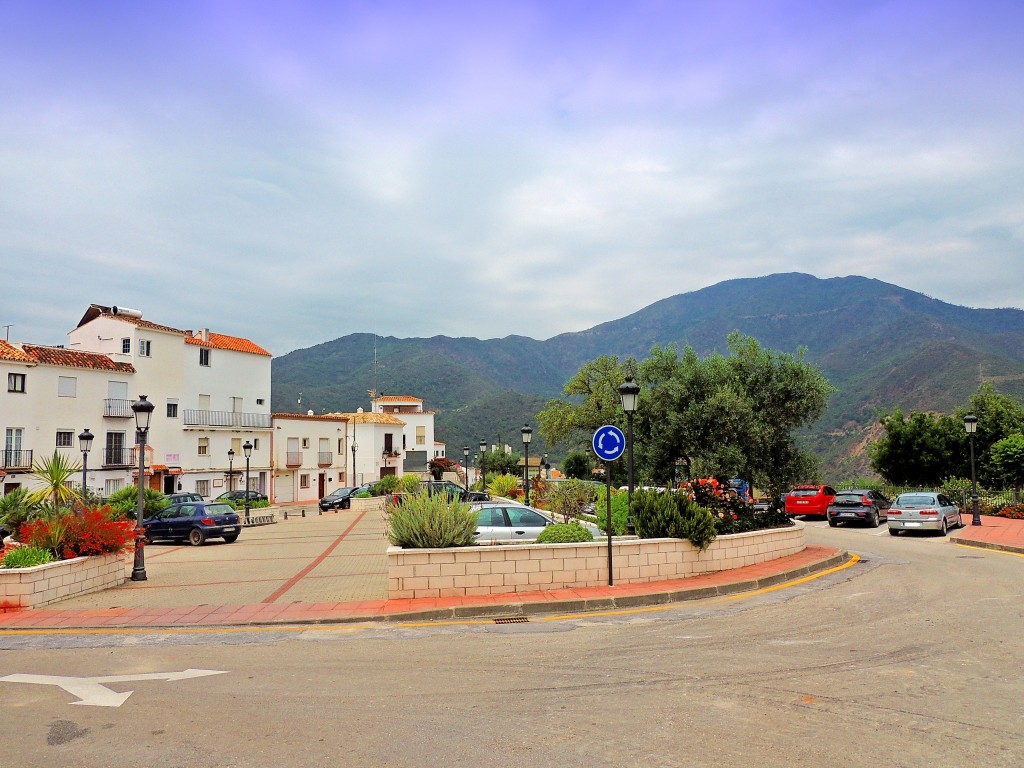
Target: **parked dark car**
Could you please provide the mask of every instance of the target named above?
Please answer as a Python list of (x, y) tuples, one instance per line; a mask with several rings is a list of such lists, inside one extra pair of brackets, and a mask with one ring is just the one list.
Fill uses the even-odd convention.
[(200, 546), (209, 538), (222, 538), (227, 543), (232, 543), (237, 540), (240, 532), (240, 522), (238, 513), (228, 504), (213, 502), (184, 502), (168, 507), (143, 520), (143, 527), (149, 540), (167, 539), (177, 541), (187, 541), (194, 546)]
[(203, 502), (203, 496), (194, 492), (180, 492), (176, 493), (173, 493), (167, 496), (168, 501), (172, 504), (195, 501), (199, 502)]
[[(462, 485), (446, 480), (439, 481), (422, 481), (419, 488), (425, 491), (430, 496), (443, 494), (460, 501), (474, 503), (489, 501), (490, 497), (485, 491), (467, 490)], [(391, 502), (399, 505), (406, 494), (397, 493), (392, 496)]]
[(267, 500), (267, 496), (261, 492), (252, 490), (248, 491), (242, 490), (236, 490), (223, 493), (217, 497), (214, 501), (223, 500), (230, 500), (234, 502), (244, 502), (247, 494), (250, 502)]
[(342, 509), (346, 509), (350, 507), (351, 503), (351, 497), (360, 489), (353, 487), (343, 487), (335, 490), (323, 498), (319, 499), (319, 510), (324, 511)]
[(881, 521), (888, 521), (888, 512), (892, 503), (885, 495), (877, 491), (866, 489), (855, 489), (838, 491), (834, 500), (827, 510), (827, 519), (830, 526), (835, 527), (841, 522), (862, 522), (873, 528), (877, 528)]

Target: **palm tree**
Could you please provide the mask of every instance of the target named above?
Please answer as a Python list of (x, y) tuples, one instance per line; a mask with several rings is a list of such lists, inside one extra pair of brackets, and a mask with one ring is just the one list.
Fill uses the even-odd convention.
[(81, 470), (81, 466), (55, 450), (52, 456), (34, 464), (30, 476), (41, 483), (41, 487), (29, 493), (26, 499), (29, 504), (34, 505), (49, 501), (54, 509), (59, 509), (74, 500), (81, 498), (81, 493), (77, 490), (68, 485), (68, 481)]

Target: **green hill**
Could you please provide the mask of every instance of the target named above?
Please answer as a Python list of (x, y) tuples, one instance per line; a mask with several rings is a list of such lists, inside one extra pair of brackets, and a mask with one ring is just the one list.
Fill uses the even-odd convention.
[[(669, 297), (626, 317), (542, 341), (516, 336), (486, 340), (440, 337), (425, 339), (375, 338), (369, 334), (353, 334), (273, 360), (273, 409), (294, 411), (301, 391), (302, 410), (331, 411), (367, 406), (367, 390), (419, 396), (437, 413), (437, 434), (455, 457), (464, 445), (475, 446), (481, 437), (518, 445), (521, 424), (530, 421), (548, 398), (558, 396), (566, 380), (585, 362), (604, 354), (645, 356), (653, 343), (691, 345), (701, 354), (724, 349), (727, 335), (736, 329), (779, 351), (794, 351), (802, 347), (839, 390), (823, 418), (805, 435), (834, 481), (865, 472), (867, 464), (863, 452), (880, 408), (948, 410), (964, 402), (982, 381), (992, 381), (1000, 391), (1024, 396), (1024, 311), (1017, 309), (972, 309), (948, 304), (897, 286), (864, 277), (822, 279), (796, 273), (727, 281), (701, 290)], [(536, 435), (530, 454), (547, 450)]]

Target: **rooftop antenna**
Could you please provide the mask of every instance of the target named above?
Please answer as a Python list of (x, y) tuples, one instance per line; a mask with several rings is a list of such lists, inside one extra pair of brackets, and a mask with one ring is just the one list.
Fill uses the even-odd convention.
[(7, 324), (2, 326), (5, 330), (5, 338), (8, 342), (9, 340), (9, 333), (10, 329), (12, 326), (12, 324)]
[(298, 395), (297, 401), (297, 405), (299, 408), (299, 410), (301, 410), (302, 398), (302, 392), (300, 391)]

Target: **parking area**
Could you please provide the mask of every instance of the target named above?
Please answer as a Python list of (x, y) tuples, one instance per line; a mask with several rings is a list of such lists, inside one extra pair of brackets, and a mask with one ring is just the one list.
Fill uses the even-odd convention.
[(122, 587), (64, 600), (51, 607), (62, 609), (156, 608), (186, 608), (204, 605), (249, 605), (263, 603), (330, 603), (385, 599), (387, 595), (386, 543), (382, 513), (344, 511), (302, 518), (291, 514), (286, 521), (279, 511), (276, 524), (245, 528), (236, 542), (228, 545), (216, 538), (199, 547), (160, 542), (145, 547), (147, 582), (128, 582)]

